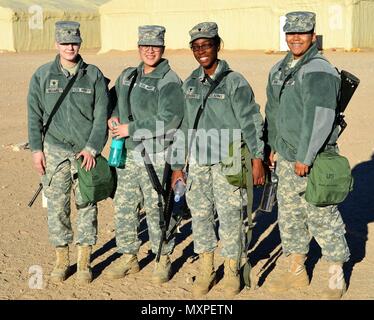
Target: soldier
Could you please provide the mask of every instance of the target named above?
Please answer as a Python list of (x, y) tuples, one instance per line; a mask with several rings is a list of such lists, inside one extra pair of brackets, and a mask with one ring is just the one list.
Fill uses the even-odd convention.
[[(200, 267), (192, 289), (193, 296), (198, 297), (206, 294), (215, 283), (214, 254), (217, 244), (214, 213), (217, 212), (219, 221), (219, 235), (222, 242), (222, 255), (225, 259), (224, 266), (224, 292), (229, 298), (240, 292), (239, 266), (243, 249), (244, 234), (242, 228), (242, 208), (241, 193), (238, 187), (229, 184), (222, 170), (221, 162), (228, 156), (225, 151), (234, 139), (234, 131), (239, 132), (239, 142), (242, 137), (252, 153), (253, 177), (254, 184), (264, 184), (264, 171), (262, 163), (264, 145), (262, 140), (263, 120), (253, 94), (251, 87), (241, 74), (237, 72), (232, 72), (226, 75), (206, 100), (206, 104), (198, 123), (196, 135), (196, 157), (190, 159), (187, 183), (187, 202), (191, 212), (194, 243), (194, 251), (199, 254)], [(190, 130), (194, 128), (194, 124), (198, 110), (206, 94), (214, 81), (230, 69), (226, 61), (218, 59), (218, 53), (221, 47), (221, 39), (218, 33), (218, 25), (213, 22), (203, 22), (192, 28), (189, 33), (191, 37), (190, 44), (194, 57), (200, 65), (186, 80), (183, 85), (183, 90), (185, 94), (185, 111), (180, 133), (186, 138)], [(183, 173), (181, 169), (186, 165), (183, 158), (172, 165), (173, 171), (172, 185), (179, 179), (183, 179)], [(176, 150), (185, 148), (187, 144), (178, 136), (175, 146)], [(211, 134), (210, 139), (202, 139), (204, 133)], [(190, 152), (193, 156), (194, 148)]]
[[(137, 67), (126, 68), (118, 78), (115, 85), (117, 99), (117, 103), (108, 124), (113, 136), (117, 138), (125, 138), (125, 146), (127, 150), (127, 157), (124, 169), (117, 168), (118, 184), (114, 201), (115, 211), (116, 239), (117, 251), (123, 255), (111, 264), (104, 272), (105, 276), (112, 279), (121, 278), (130, 273), (139, 272), (139, 266), (137, 256), (141, 242), (138, 237), (139, 221), (139, 208), (143, 203), (146, 214), (149, 238), (153, 253), (157, 253), (162, 234), (160, 228), (160, 215), (158, 205), (158, 193), (154, 190), (141, 156), (141, 148), (143, 144), (147, 152), (152, 159), (155, 170), (160, 181), (162, 181), (165, 164), (165, 158), (170, 142), (165, 133), (171, 134), (180, 124), (183, 113), (183, 94), (181, 88), (182, 81), (171, 68), (168, 61), (162, 57), (165, 49), (164, 42), (165, 27), (152, 25), (139, 27), (138, 49), (141, 62)], [(171, 267), (170, 255), (174, 247), (174, 240), (163, 246), (159, 263), (155, 264), (152, 276), (152, 281), (157, 284), (165, 283), (170, 279)], [(133, 80), (133, 86), (129, 94), (130, 86)], [(130, 111), (133, 119), (131, 122)]]
[[(82, 283), (88, 283), (92, 281), (92, 274), (90, 266), (90, 256), (97, 239), (97, 207), (95, 203), (84, 206), (76, 178), (77, 170), (77, 158), (83, 157), (82, 165), (87, 171), (95, 166), (95, 158), (102, 150), (107, 140), (107, 124), (109, 105), (109, 99), (106, 79), (97, 67), (85, 63), (79, 53), (82, 40), (80, 34), (79, 23), (71, 21), (58, 21), (55, 27), (56, 48), (58, 52), (55, 60), (40, 67), (32, 76), (28, 96), (28, 127), (29, 141), (34, 167), (41, 177), (48, 208), (48, 225), (50, 241), (56, 249), (56, 263), (51, 274), (51, 280), (61, 282), (67, 278), (69, 266), (69, 250), (68, 246), (73, 240), (73, 233), (70, 218), (70, 193), (73, 186), (78, 210), (77, 219), (77, 236), (76, 243), (78, 247), (77, 280)], [(71, 78), (76, 77), (75, 81), (59, 108), (53, 116), (47, 132), (43, 135), (43, 128), (63, 90)]]
[(277, 154), (277, 171), (279, 178), (278, 195), (278, 220), (283, 250), (284, 254), (289, 257), (289, 268), (285, 275), (269, 283), (268, 289), (275, 292), (304, 287), (310, 283), (304, 264), (309, 247), (310, 238), (314, 237), (322, 249), (322, 255), (330, 264), (329, 272), (337, 281), (330, 284), (323, 296), (327, 298), (340, 298), (345, 290), (345, 284), (342, 266), (349, 258), (350, 253), (344, 236), (346, 227), (336, 206), (317, 207), (306, 202), (303, 195), (306, 189), (308, 172), (318, 152), (331, 148), (337, 148), (336, 144), (338, 129), (333, 130), (337, 101), (340, 85), (340, 78), (335, 68), (324, 58), (318, 52), (314, 30), (315, 26), (315, 14), (311, 12), (292, 12), (287, 14), (284, 29), (287, 43), (290, 50), (286, 57), (275, 65), (270, 72), (267, 89), (266, 118), (269, 144), (271, 148), (270, 163), (274, 164), (274, 155)]

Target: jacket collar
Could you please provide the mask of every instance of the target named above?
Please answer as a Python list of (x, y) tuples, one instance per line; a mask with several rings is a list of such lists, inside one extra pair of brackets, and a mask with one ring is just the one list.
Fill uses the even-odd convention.
[(318, 54), (318, 50), (316, 41), (311, 46), (306, 52), (300, 59), (294, 68), (289, 69), (288, 65), (289, 63), (293, 58), (292, 52), (290, 50), (284, 59), (282, 61), (279, 69), (284, 70), (284, 71), (287, 76), (290, 73), (294, 73), (298, 70), (305, 64), (311, 60), (314, 56)]
[[(224, 60), (218, 60), (218, 65), (214, 73), (211, 77), (213, 79), (217, 78), (218, 75), (225, 71), (229, 69), (229, 67), (228, 63)], [(192, 72), (191, 77), (191, 78), (198, 79), (199, 79), (199, 81), (203, 82), (205, 78), (205, 75), (204, 70), (202, 66), (200, 66)]]
[[(51, 69), (51, 73), (66, 76), (62, 70), (60, 60), (60, 56), (61, 55), (57, 54), (53, 64), (52, 65)], [(85, 63), (80, 55), (78, 55), (77, 58), (78, 68), (77, 70), (78, 74), (78, 78), (79, 78), (83, 75), (86, 70), (87, 64)]]
[(142, 75), (142, 77), (160, 79), (164, 77), (166, 73), (170, 70), (170, 66), (167, 59), (163, 59), (163, 57), (160, 62), (157, 66), (152, 72), (147, 74), (143, 74), (144, 62), (142, 62), (138, 65), (137, 70), (138, 68), (138, 74)]

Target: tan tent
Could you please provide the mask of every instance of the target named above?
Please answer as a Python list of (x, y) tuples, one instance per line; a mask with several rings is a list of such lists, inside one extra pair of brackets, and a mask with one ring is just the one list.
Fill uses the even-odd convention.
[(317, 15), (317, 22), (316, 33), (323, 35), (324, 48), (374, 47), (374, 0), (231, 0), (190, 0), (186, 1), (164, 0), (137, 0), (131, 1), (113, 0), (100, 7), (102, 45), (101, 53), (112, 49), (123, 50), (131, 50), (136, 48), (137, 34), (137, 26), (144, 24), (158, 24), (166, 26), (166, 45), (172, 49), (187, 48), (189, 39), (188, 32), (194, 24), (204, 21), (216, 21), (219, 26), (219, 32), (224, 41), (226, 49), (267, 49), (278, 50), (281, 44), (280, 28), (282, 16), (290, 11), (303, 10), (314, 11)]
[(73, 20), (81, 22), (81, 30), (83, 39), (82, 48), (100, 48), (101, 44), (100, 35), (100, 20), (98, 11), (99, 5), (105, 3), (105, 0), (72, 0), (68, 1), (46, 0), (31, 1), (29, 0), (0, 0), (0, 50), (13, 51), (30, 51), (48, 49), (54, 48), (54, 25), (57, 20)]

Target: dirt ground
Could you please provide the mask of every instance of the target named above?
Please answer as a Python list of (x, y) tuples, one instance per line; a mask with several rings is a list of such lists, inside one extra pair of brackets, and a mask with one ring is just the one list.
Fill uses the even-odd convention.
[[(31, 209), (27, 205), (40, 180), (32, 167), (30, 151), (21, 149), (18, 145), (27, 141), (27, 116), (26, 99), (29, 81), (36, 68), (54, 58), (55, 52), (18, 54), (0, 53), (0, 235), (0, 299), (192, 299), (191, 290), (193, 278), (197, 271), (197, 263), (193, 256), (193, 247), (190, 221), (185, 221), (177, 238), (177, 245), (172, 257), (173, 274), (171, 281), (161, 286), (153, 285), (150, 281), (154, 257), (148, 253), (148, 239), (145, 231), (146, 225), (143, 218), (141, 237), (143, 241), (139, 255), (141, 272), (119, 280), (106, 280), (100, 274), (117, 256), (115, 249), (113, 207), (110, 199), (99, 204), (99, 238), (92, 257), (94, 280), (90, 285), (80, 286), (75, 283), (75, 263), (72, 275), (61, 285), (50, 283), (48, 276), (53, 267), (54, 251), (48, 241), (46, 209), (42, 209), (40, 196)], [(361, 79), (361, 83), (346, 112), (348, 127), (338, 142), (342, 153), (348, 157), (353, 170), (355, 181), (355, 189), (340, 207), (347, 231), (347, 239), (351, 252), (351, 260), (344, 268), (349, 287), (344, 299), (374, 299), (374, 137), (374, 52), (364, 50), (360, 52), (326, 51), (325, 56), (339, 68), (350, 71)], [(250, 250), (250, 259), (253, 266), (253, 289), (244, 288), (235, 299), (319, 299), (320, 291), (327, 285), (328, 273), (318, 245), (312, 240), (307, 266), (312, 285), (304, 290), (295, 290), (281, 294), (271, 294), (266, 289), (266, 282), (285, 268), (284, 256), (280, 256), (280, 242), (275, 213), (256, 215), (254, 234)], [(243, 73), (250, 83), (263, 112), (266, 100), (265, 89), (268, 72), (273, 64), (281, 58), (283, 54), (266, 54), (262, 52), (232, 51), (223, 51), (220, 57), (227, 60), (233, 69)], [(114, 52), (98, 55), (93, 50), (81, 53), (87, 62), (97, 65), (113, 83), (124, 67), (138, 64), (137, 52)], [(172, 66), (183, 80), (197, 66), (191, 53), (186, 50), (165, 52)], [(222, 285), (220, 281), (205, 298), (213, 300), (222, 298)], [(222, 259), (216, 254), (216, 263), (219, 279), (223, 274)], [(76, 261), (76, 247), (71, 246), (72, 262)], [(76, 221), (76, 212), (73, 208), (72, 221)], [(104, 155), (109, 154), (107, 145)]]

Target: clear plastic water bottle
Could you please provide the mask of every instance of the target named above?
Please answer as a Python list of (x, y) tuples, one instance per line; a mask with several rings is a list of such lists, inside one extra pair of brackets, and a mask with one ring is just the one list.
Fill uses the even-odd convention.
[(173, 190), (174, 190), (174, 200), (175, 202), (179, 202), (184, 195), (186, 190), (186, 187), (184, 183), (180, 178), (176, 183)]
[[(108, 162), (109, 166), (116, 167), (120, 167), (120, 168), (124, 166), (126, 155), (126, 149), (123, 148), (124, 142), (124, 138), (114, 138), (113, 136), (111, 144), (109, 157)], [(117, 122), (112, 122), (113, 127), (117, 126)]]

